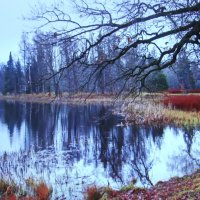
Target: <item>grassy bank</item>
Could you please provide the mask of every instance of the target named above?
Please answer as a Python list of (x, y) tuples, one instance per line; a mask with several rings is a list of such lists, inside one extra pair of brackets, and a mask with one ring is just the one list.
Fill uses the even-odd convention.
[(189, 199), (198, 200), (200, 196), (200, 171), (197, 171), (196, 173), (179, 178), (180, 177), (175, 177), (171, 179), (168, 181), (163, 182), (159, 182), (154, 186), (148, 189), (143, 188), (139, 188), (134, 185), (134, 183), (130, 183), (130, 184), (117, 191), (110, 188), (100, 188), (94, 187), (94, 186), (87, 189), (86, 192), (85, 199), (88, 200), (131, 200), (136, 200), (140, 199), (149, 200), (165, 199), (172, 200), (176, 200)]

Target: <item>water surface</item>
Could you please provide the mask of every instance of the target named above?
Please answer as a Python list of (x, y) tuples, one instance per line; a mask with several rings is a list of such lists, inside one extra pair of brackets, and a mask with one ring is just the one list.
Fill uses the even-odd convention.
[(143, 186), (148, 187), (160, 180), (167, 180), (173, 176), (180, 176), (191, 173), (200, 168), (200, 128), (181, 128), (166, 126), (155, 127), (145, 126), (120, 126), (124, 118), (112, 114), (112, 107), (101, 105), (69, 105), (26, 103), (15, 103), (0, 101), (0, 176), (15, 181), (24, 186), (26, 179), (33, 178), (38, 181), (43, 180), (53, 187), (53, 199), (83, 199), (82, 194), (86, 187), (93, 184), (100, 186), (111, 186), (117, 189), (123, 185), (128, 183), (133, 179), (137, 179), (138, 186)]

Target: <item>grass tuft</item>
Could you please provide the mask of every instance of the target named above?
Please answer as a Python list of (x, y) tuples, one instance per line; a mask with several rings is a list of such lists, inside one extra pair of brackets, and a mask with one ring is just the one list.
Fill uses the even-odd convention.
[(92, 187), (88, 187), (86, 190), (86, 193), (85, 200), (99, 200), (102, 196), (101, 191), (100, 193), (100, 189), (95, 186), (90, 186)]
[(47, 187), (47, 185), (43, 182), (42, 182), (38, 184), (35, 191), (36, 195), (38, 200), (48, 200), (51, 195), (52, 191), (51, 189)]

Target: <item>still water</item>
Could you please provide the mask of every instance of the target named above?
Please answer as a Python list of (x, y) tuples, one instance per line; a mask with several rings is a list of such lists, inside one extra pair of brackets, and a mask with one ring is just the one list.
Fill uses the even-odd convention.
[(25, 180), (29, 178), (33, 178), (38, 181), (43, 180), (53, 187), (53, 195), (52, 199), (82, 199), (85, 188), (89, 185), (105, 186), (109, 185), (116, 189), (129, 182), (133, 179), (137, 179), (137, 185), (147, 187), (161, 180), (167, 180), (173, 176), (180, 176), (191, 173), (200, 168), (200, 127), (194, 128), (179, 128), (172, 126), (159, 127), (141, 126), (120, 126), (124, 118), (112, 114), (112, 107), (101, 105), (66, 105), (10, 102), (0, 101), (0, 176), (16, 182), (21, 185), (25, 184)]

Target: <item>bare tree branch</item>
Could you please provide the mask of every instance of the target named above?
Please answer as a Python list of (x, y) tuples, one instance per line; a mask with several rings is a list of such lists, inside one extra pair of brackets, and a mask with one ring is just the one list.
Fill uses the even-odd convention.
[[(44, 20), (44, 24), (38, 28), (41, 29), (52, 25), (57, 32), (50, 35), (48, 35), (42, 40), (43, 44), (55, 45), (59, 46), (68, 41), (69, 46), (77, 45), (78, 47), (70, 61), (46, 78), (48, 80), (55, 76), (64, 73), (64, 71), (75, 66), (80, 65), (92, 69), (90, 74), (88, 74), (88, 82), (93, 77), (98, 77), (111, 66), (115, 66), (118, 61), (122, 63), (126, 62), (126, 56), (130, 54), (134, 50), (141, 62), (135, 62), (129, 67), (120, 67), (124, 69), (108, 84), (123, 80), (125, 85), (131, 81), (135, 83), (135, 87), (133, 83), (131, 88), (145, 87), (145, 81), (151, 73), (170, 67), (175, 63), (180, 52), (184, 49), (193, 61), (198, 60), (196, 56), (200, 46), (200, 2), (196, 0), (181, 1), (169, 0), (159, 0), (155, 2), (150, 0), (122, 0), (117, 3), (111, 3), (107, 5), (105, 1), (96, 1), (96, 4), (91, 4), (86, 0), (72, 1), (82, 18), (75, 20), (69, 13), (65, 12), (65, 8), (61, 8), (55, 7), (51, 10), (46, 10), (35, 17), (39, 20)], [(100, 46), (108, 46), (110, 38), (118, 38), (120, 42), (113, 44), (113, 48), (101, 55), (97, 50)], [(156, 52), (154, 56), (148, 56), (152, 51)], [(94, 57), (96, 51), (96, 59), (91, 59), (91, 53)], [(89, 37), (92, 33), (94, 37), (92, 41)]]

